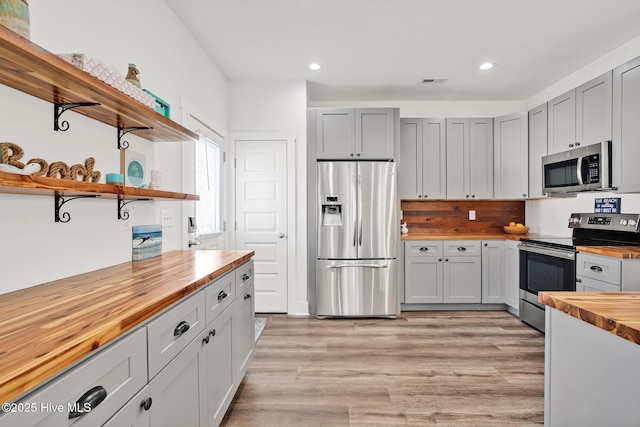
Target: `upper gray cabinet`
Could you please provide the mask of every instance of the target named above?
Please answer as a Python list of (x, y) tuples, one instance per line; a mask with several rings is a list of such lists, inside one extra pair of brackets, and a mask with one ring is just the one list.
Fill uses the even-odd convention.
[(608, 72), (548, 102), (548, 154), (565, 151), (575, 147), (611, 140), (612, 100), (612, 72)]
[(576, 90), (576, 144), (581, 145), (587, 145), (611, 140), (612, 136), (612, 72), (610, 71), (580, 86)]
[(546, 103), (529, 111), (528, 127), (529, 133), (529, 198), (540, 198), (547, 195), (542, 191), (543, 187), (542, 184), (543, 180), (542, 175), (543, 171), (542, 164), (542, 157), (547, 155), (547, 104)]
[(613, 142), (612, 146), (613, 168), (613, 186), (618, 188), (618, 192), (640, 192), (640, 169), (637, 162), (640, 157), (640, 60), (639, 57), (620, 66), (613, 70)]
[(371, 108), (361, 109), (323, 109), (316, 109), (316, 153), (318, 159), (394, 159), (394, 151), (395, 133), (394, 126), (394, 109)]
[(447, 159), (446, 163), (447, 199), (493, 199), (493, 118), (463, 119), (446, 119), (446, 147)]
[(570, 91), (555, 98), (548, 102), (548, 154), (569, 150), (575, 146), (575, 89)]
[(398, 171), (398, 185), (400, 199), (444, 199), (446, 195), (446, 152), (445, 123), (444, 119), (419, 119), (401, 119), (400, 124), (401, 141), (400, 146), (400, 167)]
[(526, 113), (518, 113), (510, 115), (494, 118), (494, 196), (498, 199), (518, 199), (527, 198), (528, 194), (528, 141), (527, 136), (528, 122)]

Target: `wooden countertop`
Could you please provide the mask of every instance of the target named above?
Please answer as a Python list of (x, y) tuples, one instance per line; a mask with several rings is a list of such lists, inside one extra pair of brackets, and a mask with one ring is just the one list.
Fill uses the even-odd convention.
[(640, 259), (640, 246), (577, 246), (576, 249), (578, 252), (587, 253), (606, 256), (611, 257), (625, 259)]
[(522, 238), (543, 237), (541, 235), (535, 234), (516, 235), (504, 233), (479, 233), (475, 234), (450, 232), (450, 233), (443, 232), (443, 233), (412, 233), (401, 235), (401, 241), (414, 240), (514, 240), (518, 241)]
[(227, 272), (248, 261), (254, 255), (253, 251), (199, 251), (173, 251), (146, 260), (126, 263), (0, 295), (0, 397), (0, 402), (7, 402), (77, 361), (116, 337)]
[(581, 292), (540, 292), (538, 298), (541, 303), (570, 315), (637, 344), (640, 344), (640, 292), (615, 292), (603, 293)]

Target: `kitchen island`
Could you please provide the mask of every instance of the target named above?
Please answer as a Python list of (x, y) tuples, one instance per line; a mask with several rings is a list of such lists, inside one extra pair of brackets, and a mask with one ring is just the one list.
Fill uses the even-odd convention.
[(551, 292), (539, 292), (539, 301), (546, 305), (545, 366), (545, 426), (625, 426), (638, 425), (637, 398), (640, 394), (640, 292), (600, 293)]
[[(150, 259), (125, 263), (13, 292), (0, 296), (0, 399), (2, 403), (14, 402), (24, 395), (30, 396), (42, 383), (58, 377), (102, 352), (117, 347), (117, 343), (133, 336), (143, 336), (143, 382), (147, 382), (146, 330), (139, 333), (143, 329), (149, 329), (149, 346), (154, 341), (153, 332), (166, 313), (181, 308), (199, 299), (195, 317), (188, 321), (168, 325), (173, 337), (199, 335), (199, 328), (204, 330), (205, 320), (216, 319), (227, 308), (240, 312), (241, 298), (237, 298), (238, 308), (233, 304), (236, 293), (241, 291), (245, 301), (250, 301), (253, 284), (252, 251), (172, 251)], [(212, 299), (207, 296), (206, 301), (204, 292), (210, 289), (215, 292)], [(249, 338), (253, 339), (253, 325), (251, 321)], [(248, 313), (243, 321), (253, 317), (253, 313)], [(0, 413), (0, 426), (6, 420)], [(149, 349), (149, 360), (155, 357)], [(172, 346), (171, 340), (163, 349)], [(191, 314), (183, 309), (185, 317)]]

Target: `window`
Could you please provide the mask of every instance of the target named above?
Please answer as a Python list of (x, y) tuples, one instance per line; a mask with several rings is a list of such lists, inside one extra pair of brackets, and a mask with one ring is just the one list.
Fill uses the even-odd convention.
[(196, 175), (195, 179), (196, 185), (196, 194), (200, 196), (200, 200), (196, 204), (196, 218), (197, 234), (201, 236), (219, 233), (223, 233), (223, 150), (221, 144), (214, 141), (200, 134), (200, 139), (196, 142), (195, 159), (195, 163)]

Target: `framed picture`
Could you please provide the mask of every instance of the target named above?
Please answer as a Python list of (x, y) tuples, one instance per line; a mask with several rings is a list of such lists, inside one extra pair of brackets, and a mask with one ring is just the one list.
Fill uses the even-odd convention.
[(136, 187), (142, 187), (147, 180), (146, 159), (144, 155), (127, 150), (125, 166), (125, 173), (126, 185)]

